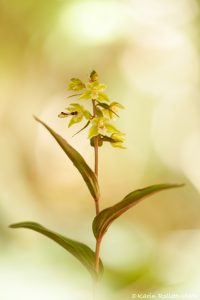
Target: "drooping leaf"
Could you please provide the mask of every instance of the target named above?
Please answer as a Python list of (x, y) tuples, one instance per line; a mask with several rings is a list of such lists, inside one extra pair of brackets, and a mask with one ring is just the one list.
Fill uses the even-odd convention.
[(182, 184), (157, 184), (159, 185), (154, 185), (146, 187), (145, 188), (136, 190), (130, 193), (120, 202), (110, 207), (105, 209), (98, 214), (95, 218), (93, 222), (93, 231), (94, 235), (97, 239), (101, 239), (106, 232), (111, 223), (121, 215), (129, 209), (131, 208), (145, 198), (157, 192), (168, 189), (175, 188), (183, 186)]
[(36, 121), (37, 121), (43, 125), (50, 133), (55, 139), (60, 146), (78, 170), (82, 176), (90, 192), (94, 199), (96, 199), (99, 195), (99, 187), (97, 179), (95, 174), (78, 151), (73, 148), (68, 142), (59, 135), (47, 125), (42, 121), (36, 117), (34, 117)]
[[(92, 276), (92, 277), (96, 278), (97, 276), (95, 269), (95, 253), (86, 245), (82, 243), (73, 240), (59, 234), (48, 229), (37, 223), (28, 221), (26, 222), (22, 222), (10, 225), (10, 228), (27, 228), (40, 233), (48, 237), (52, 240), (54, 241), (61, 246), (75, 257), (82, 263)], [(100, 272), (102, 275), (103, 269), (103, 265), (101, 261), (100, 262)]]

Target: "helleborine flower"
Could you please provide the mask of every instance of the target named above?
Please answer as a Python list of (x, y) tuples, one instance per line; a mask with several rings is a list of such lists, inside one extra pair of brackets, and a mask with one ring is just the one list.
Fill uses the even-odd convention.
[(111, 140), (114, 140), (110, 142), (113, 147), (123, 148), (123, 149), (127, 148), (123, 145), (124, 140), (124, 136), (125, 134), (120, 132), (118, 133), (113, 133), (111, 136)]
[(118, 133), (120, 132), (116, 127), (109, 123), (109, 119), (102, 117), (97, 118), (97, 117), (91, 121), (92, 125), (89, 131), (88, 139), (89, 137), (90, 139), (95, 136), (102, 135), (106, 135), (108, 133)]
[(78, 99), (83, 100), (96, 100), (100, 102), (107, 101), (109, 101), (109, 97), (104, 93), (103, 92), (106, 88), (107, 87), (103, 84), (96, 82), (92, 82), (87, 85), (87, 89), (84, 93), (80, 95)]
[[(70, 121), (68, 127), (80, 122), (84, 119), (88, 120), (83, 127), (74, 134), (75, 135), (79, 133), (89, 127), (89, 132), (88, 137), (90, 140), (91, 145), (93, 145), (93, 141), (98, 135), (98, 140), (99, 146), (102, 146), (103, 142), (109, 142), (115, 147), (119, 147), (123, 148), (122, 134), (115, 126), (110, 123), (110, 120), (117, 116), (119, 117), (117, 113), (119, 109), (125, 108), (121, 104), (115, 101), (108, 103), (110, 101), (108, 96), (105, 92), (107, 86), (104, 84), (99, 82), (99, 77), (96, 71), (94, 70), (90, 73), (89, 80), (85, 83), (77, 78), (72, 78), (70, 82), (68, 87), (70, 91), (75, 91), (75, 93), (67, 97), (70, 98), (76, 96), (78, 100), (88, 100), (92, 103), (93, 111), (91, 113), (81, 105), (77, 103), (72, 103), (67, 109), (66, 107), (67, 112), (61, 112), (59, 115), (60, 118), (65, 118), (70, 116)], [(119, 135), (112, 135), (117, 134)]]
[(103, 114), (111, 119), (116, 116), (119, 117), (117, 113), (119, 109), (123, 109), (124, 108), (120, 103), (116, 102), (113, 102), (109, 104), (105, 103), (99, 103), (98, 105), (102, 107), (103, 108), (102, 110)]
[(73, 103), (67, 108), (65, 109), (70, 113), (66, 113), (62, 112), (58, 115), (60, 118), (69, 117), (67, 116), (72, 116), (72, 117), (68, 125), (68, 127), (70, 127), (74, 124), (81, 122), (83, 119), (84, 117), (86, 120), (90, 120), (91, 116), (90, 112), (88, 111), (82, 106), (78, 104), (74, 103)]
[(79, 79), (77, 78), (72, 78), (71, 81), (68, 86), (68, 90), (77, 91), (79, 91), (85, 88), (85, 84)]

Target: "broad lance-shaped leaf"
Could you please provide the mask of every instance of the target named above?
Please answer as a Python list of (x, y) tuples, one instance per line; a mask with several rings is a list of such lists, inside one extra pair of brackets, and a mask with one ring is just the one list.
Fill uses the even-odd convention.
[(94, 235), (97, 239), (101, 239), (106, 232), (108, 228), (115, 219), (117, 218), (129, 209), (135, 205), (148, 196), (149, 196), (157, 192), (167, 189), (175, 188), (183, 186), (183, 184), (157, 184), (159, 185), (154, 185), (140, 189), (137, 190), (130, 193), (120, 202), (110, 207), (105, 209), (98, 214), (95, 218), (93, 222), (93, 231)]
[(99, 187), (97, 179), (95, 174), (92, 170), (88, 165), (84, 159), (77, 150), (76, 150), (64, 139), (54, 131), (47, 125), (42, 121), (36, 117), (34, 117), (36, 121), (37, 121), (43, 125), (50, 133), (55, 139), (67, 155), (77, 169), (78, 169), (82, 176), (90, 191), (90, 192), (94, 199), (98, 198), (99, 192)]
[[(27, 228), (40, 233), (48, 237), (53, 240), (65, 249), (80, 261), (86, 268), (94, 278), (98, 278), (95, 269), (95, 253), (86, 245), (82, 243), (72, 240), (52, 231), (35, 222), (31, 222), (27, 221), (28, 222), (23, 222), (10, 225), (10, 228)], [(100, 276), (103, 272), (103, 265), (101, 261), (100, 262)]]

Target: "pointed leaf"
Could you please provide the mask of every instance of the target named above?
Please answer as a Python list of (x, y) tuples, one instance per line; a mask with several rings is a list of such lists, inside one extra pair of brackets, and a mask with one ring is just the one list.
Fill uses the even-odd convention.
[[(86, 268), (95, 279), (97, 275), (95, 269), (95, 253), (86, 245), (82, 243), (72, 240), (61, 235), (48, 229), (37, 223), (28, 221), (10, 225), (10, 228), (27, 228), (40, 233), (48, 237), (53, 240), (79, 260)], [(103, 270), (103, 265), (101, 261), (100, 263), (100, 271), (102, 274)]]
[(34, 117), (36, 121), (37, 121), (43, 125), (50, 133), (55, 139), (60, 146), (81, 174), (90, 192), (94, 199), (96, 199), (99, 195), (99, 187), (97, 179), (95, 174), (78, 151), (75, 150), (68, 142), (55, 132), (47, 125), (42, 121), (36, 117)]
[(166, 189), (175, 188), (183, 186), (182, 184), (157, 184), (159, 185), (154, 185), (141, 189), (139, 189), (130, 193), (120, 202), (100, 212), (95, 218), (93, 222), (93, 231), (94, 235), (97, 239), (101, 239), (106, 232), (108, 228), (114, 220), (145, 198), (155, 193)]

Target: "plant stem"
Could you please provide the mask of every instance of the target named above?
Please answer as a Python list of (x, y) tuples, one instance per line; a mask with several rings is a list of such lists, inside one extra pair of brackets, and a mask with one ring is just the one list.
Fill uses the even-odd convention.
[(96, 280), (94, 280), (93, 285), (93, 300), (97, 300), (97, 292), (99, 280), (99, 267), (100, 257), (100, 253), (101, 239), (97, 239), (96, 242), (95, 259), (95, 268), (97, 276)]
[(95, 268), (98, 275), (99, 272), (99, 263), (100, 253), (101, 239), (97, 239), (96, 244), (96, 248), (95, 255), (96, 253), (95, 262)]
[[(96, 175), (98, 181), (98, 162), (99, 158), (98, 151), (98, 136), (95, 136), (94, 139), (94, 171)], [(98, 195), (95, 200), (95, 202), (96, 216), (99, 212), (99, 204), (100, 196)], [(92, 100), (93, 108), (93, 117), (96, 117), (96, 107), (95, 100)]]
[[(99, 142), (98, 140), (98, 136), (95, 136), (94, 139), (94, 170), (98, 181), (98, 164), (99, 160), (98, 151), (98, 146)], [(97, 275), (98, 278), (99, 270), (99, 263), (100, 259), (99, 254), (100, 256), (100, 250), (101, 240), (97, 239), (96, 242), (95, 259), (95, 267)], [(99, 207), (100, 195), (98, 195), (95, 200), (96, 215), (98, 214), (100, 210)], [(93, 117), (96, 117), (96, 105), (95, 100), (92, 100), (93, 108)]]

